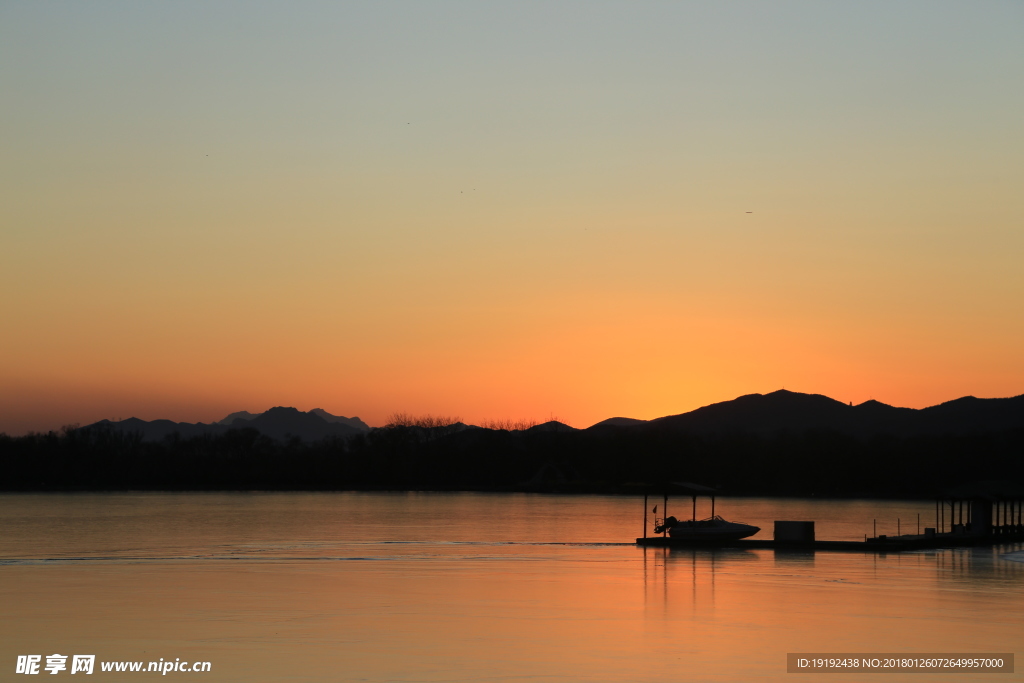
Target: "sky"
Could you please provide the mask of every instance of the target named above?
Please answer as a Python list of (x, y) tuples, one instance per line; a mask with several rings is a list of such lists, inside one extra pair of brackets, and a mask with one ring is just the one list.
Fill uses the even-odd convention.
[(3, 2), (0, 6), (0, 431), (15, 434), (128, 417), (210, 422), (237, 410), (262, 411), (278, 405), (323, 409), (380, 425), (394, 412), (456, 416), (465, 421), (556, 418), (580, 428), (611, 416), (655, 418), (748, 394), (785, 389), (920, 408), (967, 395), (998, 397), (1024, 394), (1024, 4), (1017, 2), (381, 2)]

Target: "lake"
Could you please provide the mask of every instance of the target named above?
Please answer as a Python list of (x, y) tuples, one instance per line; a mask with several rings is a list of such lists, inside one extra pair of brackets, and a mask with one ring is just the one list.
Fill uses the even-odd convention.
[[(859, 674), (786, 674), (787, 652), (912, 653), (1014, 652), (1024, 633), (1024, 557), (1021, 545), (894, 554), (637, 548), (631, 541), (643, 532), (643, 499), (630, 497), (460, 493), (0, 494), (0, 663), (11, 673), (20, 655), (54, 655), (94, 654), (96, 680), (151, 680), (150, 676), (100, 670), (102, 661), (210, 662), (210, 672), (169, 671), (167, 680), (244, 681), (636, 681), (864, 680)], [(857, 540), (872, 532), (896, 534), (897, 518), (904, 533), (934, 524), (934, 505), (926, 502), (718, 498), (715, 511), (728, 519), (762, 526), (759, 538), (770, 538), (774, 519), (815, 520), (818, 539)], [(1007, 679), (1008, 675), (959, 672), (948, 674), (887, 674), (878, 680), (954, 681)], [(671, 499), (669, 514), (690, 518), (691, 500)], [(707, 502), (701, 499), (698, 516), (708, 516)]]

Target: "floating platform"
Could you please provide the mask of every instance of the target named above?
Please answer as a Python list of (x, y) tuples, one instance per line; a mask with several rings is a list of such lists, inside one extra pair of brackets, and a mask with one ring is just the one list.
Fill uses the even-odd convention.
[(726, 548), (816, 551), (891, 552), (946, 548), (991, 546), (1024, 542), (1024, 531), (1016, 531), (1009, 533), (978, 535), (959, 533), (946, 533), (926, 535), (881, 536), (860, 541), (825, 541), (819, 540), (797, 541), (782, 541), (763, 539), (744, 539), (728, 541), (674, 539), (667, 536), (653, 536), (636, 539), (636, 544), (641, 546), (679, 548)]
[[(649, 511), (655, 514), (654, 529), (662, 535), (649, 536), (648, 514), (649, 494), (644, 495), (644, 537), (636, 539), (636, 544), (643, 547), (767, 549), (801, 551), (837, 551), (881, 553), (961, 547), (990, 547), (1024, 542), (1024, 488), (1004, 482), (983, 482), (948, 493), (935, 501), (935, 527), (924, 527), (924, 534), (890, 536), (877, 534), (862, 541), (822, 541), (815, 538), (814, 521), (776, 520), (773, 540), (743, 538), (731, 540), (717, 539), (719, 540), (684, 538), (694, 526), (745, 527), (752, 536), (760, 530), (750, 525), (728, 522), (715, 515), (715, 488), (686, 482), (671, 482), (663, 488), (661, 507), (663, 518), (658, 518), (658, 505)], [(692, 497), (692, 517), (690, 522), (681, 522), (668, 516), (669, 486)], [(697, 499), (700, 495), (711, 498), (711, 518), (697, 521)], [(683, 533), (674, 538), (669, 534), (681, 524)], [(919, 514), (916, 529), (921, 531)], [(901, 521), (897, 518), (897, 531)]]

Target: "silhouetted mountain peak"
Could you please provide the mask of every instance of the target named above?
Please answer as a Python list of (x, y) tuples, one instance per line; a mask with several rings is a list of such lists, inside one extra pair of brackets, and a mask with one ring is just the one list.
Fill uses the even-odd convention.
[(591, 425), (588, 429), (598, 429), (606, 427), (626, 427), (644, 424), (648, 421), (644, 420), (624, 417), (612, 417)]
[(577, 429), (558, 421), (553, 420), (548, 422), (547, 422), (530, 427), (527, 431), (530, 432), (563, 432), (578, 431)]
[(226, 425), (232, 425), (237, 420), (248, 421), (258, 416), (258, 414), (254, 414), (247, 411), (239, 411), (229, 414), (228, 416), (213, 424)]
[(347, 417), (334, 415), (320, 408), (316, 408), (308, 411), (320, 417), (328, 422), (344, 424), (363, 431), (369, 431), (370, 427), (358, 417)]
[(891, 406), (872, 399), (854, 407), (823, 395), (780, 390), (767, 394), (749, 394), (733, 400), (702, 407), (688, 413), (660, 418), (650, 421), (659, 427), (698, 433), (729, 432), (769, 433), (789, 431), (827, 430), (862, 436), (876, 434), (926, 434), (963, 433), (1024, 428), (1024, 396), (1004, 399), (978, 399), (970, 396), (920, 410)]
[[(297, 438), (307, 441), (315, 441), (329, 437), (349, 437), (364, 430), (341, 422), (329, 422), (317, 415), (300, 411), (293, 407), (278, 406), (258, 415), (245, 412), (234, 413), (218, 423), (208, 425), (201, 423), (178, 423), (168, 420), (156, 420), (149, 422), (135, 418), (109, 424), (120, 431), (139, 433), (146, 441), (158, 441), (174, 435), (184, 438), (210, 434), (221, 434), (231, 429), (252, 428), (267, 436), (282, 440)], [(231, 423), (225, 423), (230, 417)]]
[(774, 402), (788, 404), (841, 406), (847, 405), (830, 397), (820, 394), (812, 394), (790, 391), (785, 389), (782, 389), (763, 395), (763, 399)]
[[(274, 420), (279, 420), (290, 411), (293, 418), (298, 419), (295, 415), (303, 412), (295, 408), (279, 406), (258, 414), (251, 413), (247, 411), (240, 411), (232, 413), (214, 424), (232, 427), (239, 427), (252, 426), (253, 421), (273, 411), (277, 411), (267, 419)], [(368, 432), (371, 428), (358, 417), (348, 417), (333, 415), (319, 407), (307, 412), (327, 422), (345, 425), (359, 431)]]
[(965, 396), (938, 404), (925, 409), (926, 410), (940, 411), (954, 409), (970, 409), (978, 407), (987, 402), (1005, 400), (1012, 400), (1010, 399), (982, 399), (972, 396)]
[(296, 418), (300, 415), (304, 415), (307, 414), (293, 407), (278, 406), (269, 409), (257, 417), (272, 418), (279, 418), (283, 417)]

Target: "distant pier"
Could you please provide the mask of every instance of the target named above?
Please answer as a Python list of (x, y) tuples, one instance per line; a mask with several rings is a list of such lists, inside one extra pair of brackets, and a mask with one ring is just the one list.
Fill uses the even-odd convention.
[[(775, 521), (774, 539), (700, 539), (672, 537), (663, 520), (655, 519), (656, 529), (661, 535), (647, 535), (647, 514), (648, 496), (644, 496), (644, 537), (635, 539), (637, 545), (647, 547), (692, 548), (730, 548), (792, 550), (875, 552), (882, 553), (947, 548), (996, 546), (1024, 542), (1024, 488), (1012, 483), (987, 481), (970, 484), (947, 492), (935, 501), (935, 526), (924, 528), (925, 533), (865, 536), (864, 541), (828, 541), (815, 539), (814, 521)], [(713, 490), (708, 487), (687, 483), (672, 483), (693, 497), (693, 518), (696, 519), (697, 497)], [(667, 514), (668, 496), (666, 492), (663, 502), (662, 515)], [(711, 510), (714, 517), (714, 494), (711, 493)], [(920, 532), (920, 515), (916, 523)]]
[(876, 552), (896, 552), (931, 549), (988, 546), (1024, 542), (1024, 531), (1017, 531), (990, 535), (973, 535), (954, 532), (930, 535), (881, 536), (860, 541), (828, 541), (824, 540), (784, 541), (765, 539), (744, 539), (729, 541), (697, 541), (676, 539), (666, 536), (652, 536), (636, 539), (636, 544), (642, 546), (678, 548), (732, 548), (755, 549), (833, 551)]

